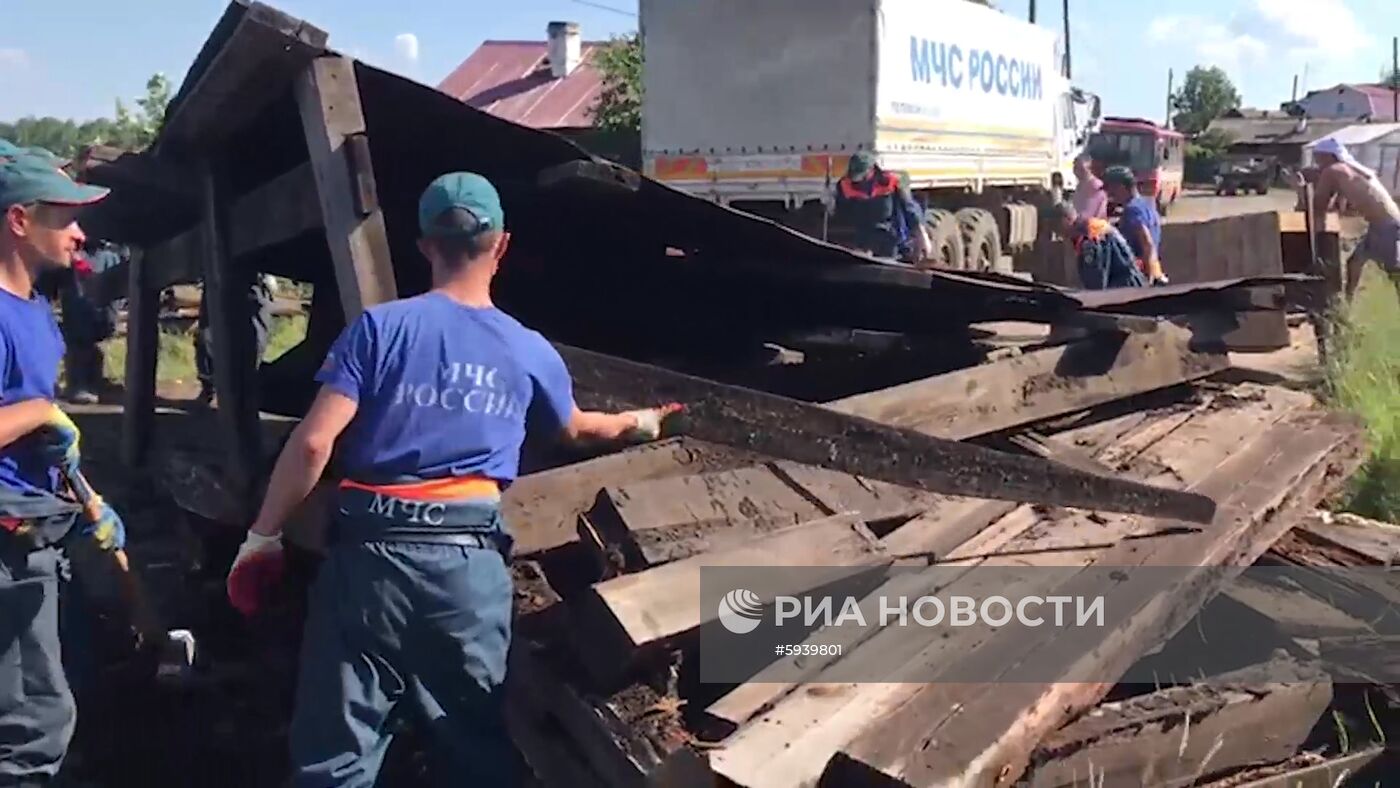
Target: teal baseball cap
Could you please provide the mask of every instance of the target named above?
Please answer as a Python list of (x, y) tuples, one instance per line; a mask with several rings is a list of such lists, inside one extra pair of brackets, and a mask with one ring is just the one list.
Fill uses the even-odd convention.
[(58, 168), (62, 168), (68, 165), (70, 161), (47, 149), (36, 146), (26, 148), (22, 149), (21, 155), (27, 155), (36, 159), (47, 162)]
[(59, 168), (55, 162), (26, 153), (22, 153), (18, 157), (0, 159), (0, 211), (16, 204), (37, 203), (78, 206), (92, 204), (106, 197), (109, 189), (77, 183)]
[(876, 159), (873, 153), (868, 151), (858, 151), (851, 156), (848, 163), (847, 176), (853, 179), (863, 179), (872, 172), (876, 165)]
[(1116, 165), (1106, 169), (1103, 176), (1103, 181), (1108, 184), (1114, 184), (1126, 187), (1133, 187), (1136, 183), (1135, 177), (1133, 172), (1130, 168), (1120, 165)]
[[(505, 218), (499, 195), (495, 187), (481, 175), (465, 172), (455, 172), (442, 175), (432, 181), (419, 198), (419, 223), (422, 237), (473, 236), (483, 232), (505, 230)], [(444, 216), (458, 209), (466, 211), (475, 220), (467, 222), (444, 220)]]

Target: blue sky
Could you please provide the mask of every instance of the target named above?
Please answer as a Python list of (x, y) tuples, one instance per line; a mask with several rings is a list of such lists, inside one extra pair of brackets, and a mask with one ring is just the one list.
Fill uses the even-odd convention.
[[(1133, 3), (1128, 0), (1071, 0), (1072, 38), (1076, 82), (1104, 97), (1106, 113), (1159, 117), (1164, 114), (1167, 71), (1174, 68), (1178, 78), (1195, 63), (1226, 67), (1251, 106), (1275, 107), (1289, 97), (1293, 75), (1307, 73), (1305, 87), (1324, 87), (1343, 81), (1373, 81), (1390, 58), (1390, 36), (1400, 32), (1399, 0), (1178, 0), (1170, 4)], [(139, 95), (148, 76), (160, 70), (177, 84), (226, 3), (216, 0), (4, 0), (6, 24), (0, 30), (0, 121), (33, 114), (83, 118), (111, 114), (114, 98)], [(542, 39), (545, 24), (552, 19), (579, 21), (587, 38), (601, 38), (635, 28), (635, 17), (593, 7), (594, 0), (358, 0), (271, 0), (271, 4), (329, 30), (332, 47), (423, 82), (435, 85), (485, 38)], [(1060, 1), (1039, 0), (1041, 24), (1060, 28)], [(1001, 10), (1024, 17), (1028, 0), (997, 0)], [(635, 12), (637, 0), (596, 0), (597, 4)]]

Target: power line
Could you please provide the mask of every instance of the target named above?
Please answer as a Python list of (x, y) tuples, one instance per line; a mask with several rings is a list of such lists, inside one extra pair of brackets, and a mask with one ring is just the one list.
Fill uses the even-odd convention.
[(634, 18), (638, 17), (637, 13), (633, 12), (590, 0), (570, 0), (573, 2), (582, 5), (591, 7)]

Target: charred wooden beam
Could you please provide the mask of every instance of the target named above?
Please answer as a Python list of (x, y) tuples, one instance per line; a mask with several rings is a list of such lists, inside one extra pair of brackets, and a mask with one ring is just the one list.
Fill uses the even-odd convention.
[(316, 58), (299, 78), (296, 92), (322, 214), (346, 322), (354, 321), (366, 308), (398, 297), (383, 213), (380, 209), (366, 134), (366, 127), (353, 60), (338, 56)]
[(285, 94), (279, 89), (324, 51), (329, 34), (310, 24), (261, 3), (235, 0), (195, 61), (188, 78), (172, 101), (156, 150), (163, 155), (169, 147), (185, 150), (211, 150), (258, 115), (267, 105)]
[(1198, 352), (1191, 348), (1191, 335), (1177, 327), (1166, 324), (1154, 333), (1098, 335), (1066, 345), (1047, 348), (1014, 357), (839, 400), (828, 405), (837, 411), (945, 438), (959, 440), (1000, 431), (1215, 374), (1229, 367), (1227, 354)]
[(598, 353), (557, 345), (572, 373), (579, 400), (586, 406), (618, 411), (669, 402), (681, 402), (687, 407), (679, 427), (685, 434), (755, 452), (931, 492), (1172, 517), (1206, 523), (1214, 517), (1215, 503), (1205, 496), (1092, 474), (1035, 458), (1018, 456), (896, 428), (822, 407), (738, 387), (729, 386)]

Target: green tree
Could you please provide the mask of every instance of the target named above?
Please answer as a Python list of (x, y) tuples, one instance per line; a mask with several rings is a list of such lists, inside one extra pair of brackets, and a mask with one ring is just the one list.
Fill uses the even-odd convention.
[(88, 145), (103, 144), (131, 150), (142, 150), (154, 140), (162, 124), (170, 98), (170, 83), (163, 74), (155, 74), (146, 82), (146, 95), (136, 100), (136, 111), (129, 110), (120, 99), (116, 100), (113, 118), (99, 118), (82, 122), (51, 117), (25, 117), (9, 123), (0, 123), (0, 136), (24, 147), (34, 146), (43, 147), (65, 157), (71, 157)]
[(639, 34), (633, 33), (615, 38), (594, 53), (593, 64), (602, 74), (602, 88), (597, 101), (590, 112), (599, 128), (609, 132), (640, 132), (641, 117), (643, 53)]
[(1188, 72), (1182, 86), (1171, 96), (1171, 105), (1174, 111), (1173, 124), (1177, 130), (1189, 135), (1195, 135), (1205, 131), (1211, 122), (1229, 110), (1237, 108), (1242, 104), (1240, 95), (1226, 73), (1219, 67), (1196, 66)]
[(1229, 133), (1216, 129), (1208, 129), (1195, 136), (1186, 146), (1185, 175), (1189, 181), (1200, 183), (1209, 181), (1216, 173), (1222, 159), (1235, 139)]

